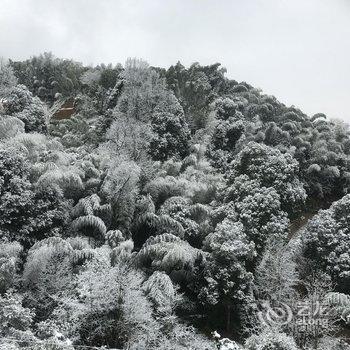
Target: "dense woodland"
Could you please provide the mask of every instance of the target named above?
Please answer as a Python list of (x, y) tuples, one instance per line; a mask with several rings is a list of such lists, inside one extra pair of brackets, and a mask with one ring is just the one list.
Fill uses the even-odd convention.
[[(289, 107), (245, 82), (228, 79), (219, 63), (204, 67), (196, 63), (187, 68), (179, 63), (167, 69), (150, 66), (142, 60), (130, 59), (123, 65), (87, 66), (46, 53), (23, 61), (0, 62), (0, 349), (99, 349), (166, 350), (244, 349), (249, 350), (350, 349), (344, 339), (349, 334), (350, 320), (350, 162), (350, 131), (345, 123), (328, 119), (323, 113), (308, 116), (294, 106)], [(315, 296), (332, 304), (332, 322), (318, 332), (307, 332), (300, 336), (290, 324), (262, 322), (258, 315), (266, 304), (283, 303), (292, 307), (298, 302), (312, 300)], [(56, 117), (70, 98), (72, 115), (62, 118)]]

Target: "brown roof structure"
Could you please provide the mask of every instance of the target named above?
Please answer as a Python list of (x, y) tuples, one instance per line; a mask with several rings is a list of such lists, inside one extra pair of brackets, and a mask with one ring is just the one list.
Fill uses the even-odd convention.
[(76, 111), (74, 105), (74, 99), (72, 98), (70, 98), (64, 102), (58, 110), (54, 113), (52, 118), (58, 120), (69, 119)]

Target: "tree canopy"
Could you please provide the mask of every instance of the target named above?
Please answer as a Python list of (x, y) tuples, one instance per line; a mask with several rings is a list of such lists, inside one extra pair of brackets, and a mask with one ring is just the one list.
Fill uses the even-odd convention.
[[(153, 67), (143, 60), (129, 58), (125, 64), (89, 66), (45, 53), (23, 61), (0, 61), (0, 325), (0, 349), (69, 349), (89, 347), (104, 349), (267, 349), (346, 349), (338, 336), (348, 330), (350, 279), (350, 132), (346, 123), (328, 119), (322, 112), (310, 117), (294, 106), (289, 107), (245, 82), (239, 82), (225, 77), (226, 70), (218, 63), (206, 66), (195, 63), (186, 68), (179, 62), (167, 69)], [(316, 297), (329, 303), (333, 311), (329, 332), (296, 334), (294, 324), (264, 322), (261, 316), (267, 305), (272, 306), (267, 316), (278, 315), (275, 311), (287, 305), (293, 313), (298, 302), (311, 303)], [(66, 109), (70, 112), (60, 119), (56, 113)]]

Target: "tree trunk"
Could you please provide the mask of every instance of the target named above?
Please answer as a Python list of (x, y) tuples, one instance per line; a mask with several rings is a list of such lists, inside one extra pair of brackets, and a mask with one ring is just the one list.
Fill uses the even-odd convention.
[(230, 332), (231, 322), (231, 306), (229, 305), (227, 306), (226, 307), (226, 331), (229, 332)]

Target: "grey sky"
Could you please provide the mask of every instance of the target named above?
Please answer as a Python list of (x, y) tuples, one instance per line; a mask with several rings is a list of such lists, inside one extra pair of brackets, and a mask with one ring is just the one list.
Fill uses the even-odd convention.
[(180, 60), (185, 66), (197, 61), (203, 64), (219, 62), (228, 69), (228, 76), (240, 81), (244, 80), (268, 94), (272, 94), (288, 105), (293, 104), (309, 114), (324, 112), (330, 117), (344, 119), (350, 123), (349, 99), (350, 95), (350, 0), (58, 0), (0, 0), (0, 56), (15, 59), (23, 59), (49, 50), (59, 57), (72, 58), (87, 64), (124, 62), (128, 56), (146, 59), (151, 65), (167, 67)]

